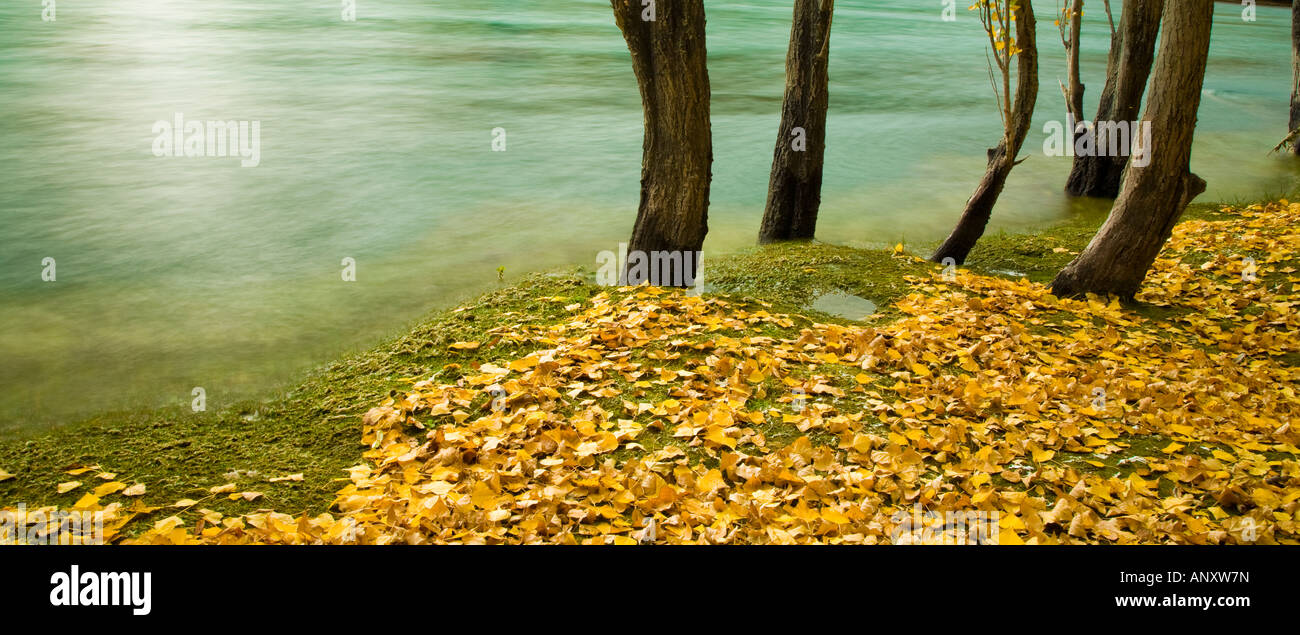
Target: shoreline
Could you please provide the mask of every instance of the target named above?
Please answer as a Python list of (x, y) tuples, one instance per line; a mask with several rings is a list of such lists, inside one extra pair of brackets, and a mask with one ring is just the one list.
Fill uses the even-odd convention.
[[(45, 432), (0, 439), (0, 475), (13, 475), (0, 481), (0, 505), (68, 505), (72, 495), (56, 492), (70, 466), (97, 467), (147, 485), (150, 501), (198, 499), (208, 508), (229, 516), (269, 508), (291, 513), (323, 513), (330, 509), (348, 467), (361, 461), (361, 415), (387, 398), (434, 374), (441, 381), (464, 373), (472, 352), (450, 348), (455, 342), (492, 342), (492, 360), (522, 357), (536, 348), (500, 337), (510, 326), (555, 324), (564, 320), (567, 308), (609, 289), (590, 283), (592, 272), (579, 267), (533, 274), (451, 308), (428, 315), (402, 334), (383, 340), (369, 350), (328, 362), (298, 381), (256, 399), (211, 412), (193, 413), (181, 408), (146, 408), (104, 413)], [(936, 265), (895, 258), (891, 250), (872, 250), (814, 243), (758, 247), (717, 259), (706, 271), (712, 291), (743, 306), (760, 307), (828, 324), (863, 324), (806, 308), (820, 292), (834, 290), (872, 300), (881, 310), (873, 325), (900, 317), (891, 303), (911, 290), (902, 277), (929, 275)], [(1007, 279), (1006, 271), (1019, 273), (1032, 282), (1047, 282), (1093, 236), (1095, 223), (1067, 220), (1036, 232), (987, 235), (964, 268)], [(230, 480), (261, 495), (251, 501), (209, 495), (209, 490)], [(1218, 218), (1219, 203), (1193, 203), (1179, 222)]]

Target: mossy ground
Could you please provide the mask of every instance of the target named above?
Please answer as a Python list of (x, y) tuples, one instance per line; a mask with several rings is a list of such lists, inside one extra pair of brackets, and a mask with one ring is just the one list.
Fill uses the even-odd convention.
[[(409, 378), (426, 378), (456, 357), (444, 347), (449, 342), (484, 338), (487, 331), (502, 324), (551, 321), (561, 315), (562, 303), (540, 301), (544, 296), (568, 296), (579, 302), (595, 290), (578, 275), (535, 275), (518, 285), (484, 294), (464, 310), (442, 312), (366, 352), (321, 367), (297, 384), (259, 401), (246, 401), (218, 411), (195, 413), (183, 408), (153, 409), (107, 413), (37, 435), (0, 440), (0, 466), (16, 476), (0, 484), (0, 505), (71, 505), (75, 493), (56, 494), (56, 483), (73, 479), (63, 471), (76, 465), (97, 465), (117, 474), (120, 481), (145, 483), (152, 501), (199, 499), (201, 506), (230, 514), (265, 508), (319, 512), (327, 509), (348, 466), (358, 463), (361, 414), (395, 390), (410, 387)], [(235, 481), (241, 491), (261, 491), (265, 496), (252, 502), (233, 502), (222, 496), (208, 498), (208, 488)], [(270, 483), (267, 479), (301, 473), (304, 480)]]
[[(1008, 272), (1015, 272), (1032, 281), (1046, 284), (1088, 244), (1103, 219), (1077, 217), (1062, 221), (1039, 231), (1028, 233), (1011, 233), (1003, 232), (986, 234), (971, 252), (965, 266), (979, 273), (1009, 277)], [(1187, 208), (1180, 220), (1221, 220), (1225, 217), (1219, 212), (1223, 205), (1215, 203), (1196, 203)]]
[[(57, 483), (70, 480), (64, 470), (81, 465), (99, 465), (124, 482), (146, 484), (151, 502), (190, 498), (230, 516), (270, 508), (286, 513), (327, 511), (345, 476), (345, 468), (360, 462), (360, 415), (391, 393), (467, 359), (445, 345), (458, 341), (493, 341), (490, 331), (503, 326), (554, 323), (566, 316), (564, 306), (601, 292), (584, 271), (532, 275), (515, 285), (489, 292), (458, 309), (439, 312), (370, 350), (323, 366), (298, 383), (258, 401), (246, 401), (218, 411), (197, 413), (181, 408), (137, 410), (107, 413), (48, 431), (0, 439), (0, 466), (15, 476), (0, 483), (0, 505), (71, 505), (81, 493), (56, 494)], [(798, 313), (819, 321), (844, 323), (844, 319), (810, 310), (806, 306), (821, 292), (840, 291), (871, 299), (881, 310), (876, 319), (889, 319), (892, 302), (909, 291), (903, 276), (922, 274), (938, 266), (893, 256), (888, 250), (865, 250), (814, 242), (759, 247), (707, 263), (706, 278), (714, 292), (771, 305), (774, 311)], [(1029, 234), (991, 234), (984, 237), (966, 264), (980, 273), (1020, 272), (1032, 281), (1046, 282), (1089, 242), (1099, 221), (1072, 220)], [(235, 481), (239, 491), (260, 491), (264, 496), (252, 502), (208, 495), (209, 488)], [(490, 347), (492, 356), (520, 357), (528, 353), (504, 340)], [(1219, 205), (1201, 203), (1190, 208), (1183, 218), (1215, 218)], [(773, 429), (764, 433), (778, 446), (794, 432)], [(272, 483), (267, 479), (300, 473), (303, 480)]]

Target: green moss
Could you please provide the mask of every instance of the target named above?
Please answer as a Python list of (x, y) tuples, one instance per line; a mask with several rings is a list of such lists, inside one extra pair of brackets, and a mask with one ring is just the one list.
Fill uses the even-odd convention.
[(1024, 234), (1010, 234), (1003, 232), (984, 236), (976, 245), (968, 257), (965, 266), (978, 273), (1008, 277), (1025, 277), (1034, 282), (1047, 283), (1086, 246), (1098, 228), (1101, 221), (1081, 218), (1075, 218), (1036, 232)]
[(883, 315), (891, 314), (891, 303), (911, 291), (903, 277), (910, 275), (927, 275), (936, 266), (893, 255), (883, 250), (866, 250), (817, 242), (794, 242), (767, 245), (706, 263), (705, 281), (719, 291), (769, 302), (779, 311), (813, 315), (823, 321), (845, 321), (807, 308), (819, 294), (838, 291), (862, 297), (875, 303)]

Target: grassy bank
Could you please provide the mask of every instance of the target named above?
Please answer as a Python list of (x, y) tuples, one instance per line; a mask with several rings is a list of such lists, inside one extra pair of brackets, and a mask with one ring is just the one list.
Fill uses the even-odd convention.
[[(0, 468), (14, 475), (0, 484), (0, 504), (67, 505), (83, 492), (56, 494), (57, 483), (71, 480), (64, 472), (72, 467), (99, 465), (122, 481), (144, 483), (152, 500), (207, 499), (210, 487), (234, 482), (242, 489), (259, 491), (265, 495), (255, 501), (204, 500), (204, 506), (230, 514), (265, 507), (311, 511), (324, 510), (330, 503), (347, 466), (358, 462), (361, 413), (396, 390), (409, 387), (411, 377), (427, 378), (459, 357), (445, 348), (449, 342), (489, 338), (489, 331), (510, 323), (550, 322), (562, 316), (564, 303), (540, 300), (544, 297), (562, 297), (579, 302), (595, 290), (578, 275), (538, 275), (517, 285), (487, 293), (462, 310), (439, 313), (416, 325), (406, 334), (384, 342), (369, 351), (321, 367), (299, 383), (259, 401), (248, 401), (215, 411), (195, 413), (186, 408), (152, 409), (107, 413), (45, 433), (0, 441)], [(268, 480), (302, 473), (302, 480)], [(511, 348), (508, 342), (501, 344), (503, 352)]]
[[(414, 381), (431, 378), (443, 385), (477, 373), (476, 366), (524, 358), (543, 345), (517, 333), (564, 323), (578, 306), (606, 290), (592, 284), (587, 271), (536, 274), (452, 310), (436, 313), (401, 336), (324, 367), (280, 393), (213, 412), (195, 413), (180, 409), (108, 413), (43, 434), (0, 441), (0, 468), (13, 476), (0, 482), (0, 506), (19, 504), (72, 506), (95, 482), (59, 493), (59, 484), (71, 481), (70, 468), (96, 466), (126, 484), (143, 484), (152, 505), (189, 498), (188, 514), (207, 508), (228, 516), (270, 509), (292, 514), (326, 512), (348, 479), (346, 469), (362, 461), (362, 414), (389, 397), (409, 392)], [(869, 322), (877, 324), (901, 317), (895, 302), (916, 289), (904, 276), (928, 276), (936, 267), (886, 250), (863, 250), (824, 244), (768, 246), (708, 262), (707, 282), (737, 310), (798, 314), (791, 325), (770, 324), (769, 336), (791, 339), (813, 323), (846, 324), (851, 321), (807, 308), (821, 292), (838, 291), (871, 299), (882, 311)], [(1030, 281), (1045, 282), (1087, 244), (1096, 228), (1093, 224), (1070, 220), (1033, 234), (989, 234), (977, 247), (968, 264), (971, 271), (1006, 277), (1007, 272), (1023, 273)], [(802, 431), (769, 423), (760, 430), (772, 447), (796, 440)], [(1195, 205), (1184, 219), (1222, 219), (1216, 205)], [(666, 448), (672, 437), (650, 435), (640, 443), (648, 451)], [(651, 389), (641, 399), (659, 402), (670, 396)], [(230, 491), (261, 493), (251, 499), (226, 496)], [(478, 342), (471, 350), (449, 347), (455, 342)], [(755, 397), (756, 410), (777, 404)], [(229, 484), (235, 488), (213, 495), (212, 488)]]

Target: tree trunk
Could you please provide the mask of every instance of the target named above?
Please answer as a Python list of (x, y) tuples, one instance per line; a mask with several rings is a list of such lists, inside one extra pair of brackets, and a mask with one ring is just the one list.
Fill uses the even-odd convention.
[(964, 211), (957, 225), (944, 242), (930, 258), (935, 262), (943, 262), (949, 257), (957, 264), (962, 264), (984, 232), (989, 218), (999, 196), (1014, 165), (1013, 158), (1006, 152), (1006, 142), (1002, 141), (997, 147), (988, 151), (989, 160), (986, 172), (972, 195), (968, 200)]
[(1081, 81), (1080, 64), (1080, 55), (1081, 45), (1080, 40), (1084, 0), (1073, 0), (1069, 6), (1070, 18), (1070, 32), (1066, 47), (1067, 67), (1067, 82), (1064, 92), (1069, 112), (1076, 122), (1083, 120), (1083, 104), (1085, 87)]
[(1051, 289), (1059, 296), (1078, 296), (1086, 293), (1115, 294), (1128, 301), (1135, 296), (1146, 274), (1188, 203), (1205, 190), (1205, 182), (1190, 172), (1190, 156), (1208, 52), (1213, 14), (1213, 2), (1181, 0), (1170, 3), (1161, 35), (1160, 51), (1152, 80), (1151, 93), (1144, 118), (1154, 129), (1149, 166), (1132, 165), (1109, 217), (1085, 250), (1056, 276)]
[[(1125, 0), (1119, 27), (1112, 37), (1106, 80), (1101, 95), (1095, 122), (1136, 121), (1139, 115), (1143, 96), (1154, 59), (1156, 42), (1165, 0)], [(1094, 156), (1076, 155), (1067, 182), (1066, 191), (1069, 195), (1114, 198), (1118, 194), (1128, 156), (1115, 151), (1105, 152), (1097, 151)]]
[[(682, 257), (663, 259), (673, 268), (658, 272), (656, 285), (692, 286), (696, 273), (697, 257), (707, 232), (707, 217), (712, 157), (710, 118), (710, 86), (706, 64), (705, 13), (702, 0), (676, 0), (643, 6), (639, 0), (611, 0), (615, 19), (626, 40), (643, 103), (644, 133), (640, 206), (629, 244), (629, 266), (633, 263), (632, 253), (668, 252)], [(622, 279), (627, 282), (627, 270)]]
[[(1293, 90), (1291, 95), (1289, 123), (1290, 130), (1293, 131), (1300, 127), (1300, 2), (1292, 2), (1292, 52)], [(1293, 154), (1300, 156), (1300, 138), (1293, 143), (1291, 150)]]
[(786, 63), (786, 83), (781, 119), (771, 172), (767, 199), (759, 236), (759, 243), (787, 240), (809, 240), (814, 237), (822, 182), (828, 101), (828, 72), (829, 42), (834, 0), (795, 0), (791, 33)]
[(997, 147), (989, 150), (986, 173), (967, 203), (964, 211), (953, 231), (930, 258), (935, 262), (941, 262), (950, 257), (957, 264), (962, 264), (984, 231), (994, 206), (1016, 161), (1016, 157), (1028, 133), (1036, 101), (1039, 81), (1038, 72), (1035, 17), (1030, 0), (1020, 0), (1016, 14), (1016, 40), (1021, 51), (1017, 56), (1017, 86), (1010, 121), (1006, 122), (1004, 137)]

